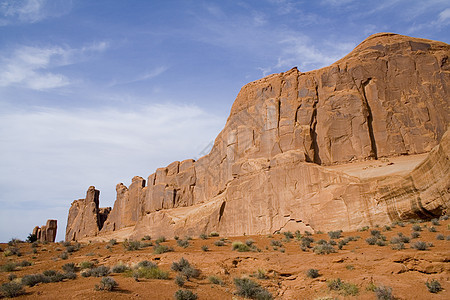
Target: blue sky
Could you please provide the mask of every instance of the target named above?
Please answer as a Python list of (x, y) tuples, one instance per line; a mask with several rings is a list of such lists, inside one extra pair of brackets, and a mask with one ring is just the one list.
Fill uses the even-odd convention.
[(117, 0), (113, 1), (89, 0), (0, 0), (0, 242), (15, 237), (25, 239), (35, 225), (43, 225), (48, 218), (58, 218), (59, 230), (57, 240), (63, 240), (68, 209), (73, 200), (83, 198), (88, 187), (92, 184), (101, 190), (101, 206), (112, 206), (115, 199), (115, 185), (120, 182), (128, 185), (135, 174), (145, 178), (156, 169), (173, 161), (199, 157), (223, 127), (234, 99), (243, 85), (269, 74), (286, 71), (296, 66), (303, 72), (326, 66), (344, 56), (369, 35), (379, 32), (392, 32), (450, 43), (450, 0), (379, 0), (373, 1), (341, 0), (294, 1), (286, 0), (230, 1), (205, 1), (199, 0), (171, 1)]

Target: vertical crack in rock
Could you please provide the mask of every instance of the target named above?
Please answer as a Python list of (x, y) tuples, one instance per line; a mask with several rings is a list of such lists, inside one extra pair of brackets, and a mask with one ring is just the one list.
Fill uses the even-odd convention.
[(377, 148), (374, 134), (373, 125), (373, 117), (372, 112), (367, 99), (366, 93), (366, 89), (367, 85), (371, 82), (372, 78), (368, 78), (366, 81), (362, 82), (361, 87), (361, 93), (362, 95), (364, 108), (366, 109), (367, 113), (366, 119), (367, 119), (369, 137), (370, 137), (371, 146), (371, 150), (370, 157), (373, 157), (374, 159), (378, 159)]
[(313, 110), (311, 119), (310, 124), (310, 131), (311, 141), (312, 145), (311, 146), (314, 151), (314, 155), (313, 162), (320, 165), (321, 163), (321, 159), (319, 153), (319, 148), (317, 140), (317, 134), (316, 130), (317, 122), (317, 105), (319, 101), (318, 85), (316, 82), (315, 86), (315, 90), (316, 98), (313, 104)]
[(221, 206), (219, 212), (219, 217), (218, 222), (220, 223), (221, 220), (223, 215), (226, 203), (225, 201), (224, 201)]

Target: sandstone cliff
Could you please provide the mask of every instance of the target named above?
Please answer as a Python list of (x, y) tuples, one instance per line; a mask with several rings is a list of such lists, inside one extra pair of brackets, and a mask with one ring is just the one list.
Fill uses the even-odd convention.
[(57, 231), (57, 220), (53, 220), (49, 219), (51, 220), (47, 220), (46, 224), (41, 227), (37, 226), (33, 229), (32, 234), (36, 236), (37, 240), (41, 241), (42, 242), (54, 242), (56, 237)]
[[(348, 55), (330, 66), (314, 71), (303, 73), (294, 68), (284, 73), (274, 74), (244, 86), (235, 100), (225, 127), (219, 134), (210, 153), (198, 160), (177, 161), (164, 168), (159, 168), (145, 180), (135, 176), (129, 188), (121, 184), (117, 185), (117, 199), (111, 211), (98, 209), (98, 196), (75, 201), (69, 211), (66, 239), (139, 237), (147, 234), (168, 236), (218, 231), (226, 235), (265, 234), (280, 230), (350, 230), (366, 225), (382, 224), (398, 219), (436, 216), (449, 207), (449, 133), (445, 134), (449, 120), (450, 46), (444, 43), (386, 33), (371, 36), (359, 45)], [(381, 162), (392, 160), (401, 155), (406, 156), (416, 163), (404, 164), (401, 170), (395, 169), (396, 163), (386, 163), (375, 176), (361, 176), (333, 167)], [(87, 192), (95, 193), (92, 186)]]

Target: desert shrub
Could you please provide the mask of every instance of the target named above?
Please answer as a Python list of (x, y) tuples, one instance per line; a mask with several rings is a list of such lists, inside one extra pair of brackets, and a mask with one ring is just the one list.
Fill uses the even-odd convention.
[(269, 278), (266, 273), (266, 271), (262, 269), (258, 269), (256, 273), (255, 272), (255, 277), (259, 279), (267, 279)]
[(209, 249), (207, 245), (203, 245), (201, 248), (202, 251), (207, 252)]
[(342, 231), (343, 230), (340, 230), (336, 231), (332, 231), (328, 232), (328, 234), (331, 240), (332, 239), (339, 239), (341, 237)]
[(450, 235), (448, 235), (447, 237), (446, 235), (446, 240), (449, 241), (450, 241)]
[(440, 284), (438, 280), (434, 279), (430, 280), (432, 281), (428, 281), (425, 283), (429, 291), (429, 292), (433, 293), (437, 293), (442, 290), (441, 284)]
[(15, 247), (7, 247), (4, 251), (4, 253), (3, 253), (5, 257), (14, 255), (21, 256), (21, 253), (19, 248)]
[(173, 262), (171, 268), (173, 270), (177, 272), (181, 272), (185, 267), (190, 267), (190, 263), (183, 257), (182, 257), (179, 262)]
[(200, 237), (199, 235), (200, 239), (201, 239), (205, 240), (209, 238), (208, 237), (207, 234), (203, 233), (201, 235), (200, 233)]
[(26, 242), (31, 243), (35, 242), (36, 240), (37, 242), (37, 235), (35, 234), (30, 233), (27, 238), (26, 241)]
[(39, 283), (46, 283), (50, 282), (50, 281), (49, 277), (42, 274), (30, 274), (22, 277), (21, 283), (24, 285), (26, 285), (32, 287)]
[(125, 250), (130, 251), (134, 251), (138, 250), (142, 248), (142, 245), (140, 241), (130, 241), (126, 240), (123, 242), (123, 246)]
[(113, 291), (118, 285), (118, 283), (111, 277), (103, 277), (101, 280), (99, 285), (95, 285), (95, 290), (100, 291)]
[(0, 267), (1, 271), (6, 272), (11, 272), (16, 270), (17, 266), (17, 264), (13, 262), (9, 262), (4, 265)]
[(175, 279), (175, 283), (178, 285), (176, 286), (183, 287), (185, 283), (185, 280), (183, 276), (179, 275), (177, 275)]
[(383, 228), (384, 231), (391, 231), (392, 230), (391, 226), (385, 225)]
[(281, 241), (277, 240), (271, 240), (271, 246), (282, 247), (283, 245)]
[(152, 262), (147, 260), (142, 260), (144, 261), (140, 261), (136, 266), (137, 268), (142, 267), (151, 267), (153, 268), (158, 266), (156, 264)]
[(192, 266), (190, 264), (186, 259), (182, 258), (181, 258), (179, 262), (173, 262), (171, 268), (173, 270), (181, 273), (188, 280), (191, 278), (198, 278), (200, 274), (200, 271)]
[(311, 236), (312, 234), (312, 233), (308, 231), (304, 231), (304, 235), (307, 236)]
[(232, 243), (232, 250), (237, 250), (239, 252), (247, 252), (251, 250), (251, 248), (247, 245), (239, 241), (236, 241)]
[(9, 282), (7, 283), (3, 283), (0, 287), (0, 293), (3, 297), (10, 298), (16, 297), (21, 295), (25, 294), (25, 291), (22, 284), (21, 283), (13, 282)]
[(92, 270), (90, 269), (86, 269), (84, 270), (79, 274), (83, 277), (90, 277), (92, 274)]
[(365, 226), (357, 230), (360, 232), (363, 232), (368, 230), (369, 228), (369, 226)]
[(307, 277), (312, 278), (316, 278), (320, 276), (319, 273), (320, 272), (316, 269), (308, 269), (306, 272)]
[(108, 243), (109, 245), (113, 246), (117, 244), (117, 243), (116, 239), (110, 239)]
[(377, 300), (390, 300), (394, 299), (393, 295), (392, 294), (392, 288), (385, 286), (379, 286), (374, 289), (375, 295), (376, 293)]
[(131, 275), (136, 278), (157, 279), (164, 279), (164, 280), (169, 278), (169, 272), (164, 271), (160, 269), (155, 265), (156, 266), (144, 267), (140, 267), (132, 271)]
[(320, 245), (325, 244), (327, 244), (327, 241), (323, 239), (321, 239), (316, 242), (316, 243)]
[(186, 248), (189, 246), (189, 241), (187, 240), (177, 240), (177, 245), (181, 247)]
[(68, 279), (73, 280), (77, 278), (77, 276), (75, 272), (66, 272), (68, 273), (64, 274), (65, 278)]
[(371, 230), (370, 232), (371, 236), (379, 237), (381, 233), (379, 230)]
[(254, 244), (254, 241), (251, 239), (249, 239), (245, 241), (245, 244), (250, 247)]
[(154, 246), (153, 250), (154, 254), (160, 254), (168, 252), (172, 252), (174, 251), (173, 248), (169, 247), (165, 245), (162, 245), (158, 244)]
[(439, 240), (444, 240), (445, 238), (443, 234), (437, 234), (436, 239)]
[(327, 243), (323, 244), (322, 244), (314, 246), (313, 251), (314, 253), (319, 254), (327, 254), (334, 253), (336, 252), (335, 248), (331, 245)]
[(59, 272), (55, 272), (53, 275), (49, 276), (47, 276), (50, 282), (59, 282), (65, 279), (66, 279), (66, 278), (65, 274), (63, 274)]
[(180, 289), (175, 292), (174, 297), (177, 300), (195, 300), (199, 297), (191, 291), (190, 290), (186, 290)]
[(65, 252), (62, 252), (59, 256), (61, 259), (66, 260), (69, 258), (69, 255), (67, 251), (63, 251)]
[(16, 275), (12, 273), (11, 272), (8, 276), (8, 280), (11, 281), (12, 281), (17, 278), (17, 275)]
[(428, 228), (429, 232), (437, 232), (437, 229), (433, 226), (432, 226)]
[(210, 235), (210, 237), (218, 237), (219, 235), (219, 233), (215, 232), (211, 232)]
[(385, 241), (379, 239), (378, 241), (377, 239), (376, 245), (381, 246), (385, 246), (386, 245)]
[(225, 242), (220, 240), (217, 241), (216, 242), (215, 240), (214, 245), (219, 246), (224, 246), (225, 244)]
[(391, 249), (396, 250), (401, 250), (405, 249), (405, 246), (403, 242), (398, 242), (400, 243), (395, 243), (391, 244)]
[(428, 249), (428, 246), (426, 242), (420, 241), (418, 241), (414, 243), (411, 247), (412, 248), (418, 250), (423, 251)]
[(163, 236), (159, 236), (161, 237), (158, 237), (156, 241), (154, 242), (158, 244), (160, 244), (158, 243), (166, 242), (166, 238)]
[(306, 248), (310, 248), (311, 247), (311, 243), (315, 242), (314, 241), (314, 239), (308, 236), (306, 236), (301, 238), (301, 246)]
[(334, 290), (337, 291), (345, 296), (349, 296), (350, 295), (354, 296), (358, 294), (359, 293), (359, 289), (355, 284), (347, 283), (344, 282), (339, 278), (336, 279), (327, 281), (327, 285), (330, 290)]
[(91, 276), (96, 277), (102, 277), (107, 276), (110, 272), (110, 268), (106, 266), (100, 266), (91, 269)]
[(444, 215), (439, 218), (441, 220), (448, 220), (449, 218), (449, 216), (448, 215)]
[(123, 273), (128, 270), (129, 270), (129, 267), (121, 263), (120, 263), (116, 265), (111, 268), (111, 272), (114, 273)]
[(79, 264), (79, 268), (82, 270), (85, 269), (89, 269), (93, 268), (94, 265), (95, 264), (89, 261), (84, 261)]
[(294, 238), (294, 234), (293, 236), (292, 232), (288, 231), (287, 232), (283, 232), (284, 235), (287, 240)]
[(213, 276), (209, 276), (208, 279), (210, 283), (218, 285), (222, 285), (220, 286), (224, 285), (224, 283), (219, 277)]
[(43, 275), (49, 277), (54, 276), (58, 273), (54, 270), (44, 270), (43, 273)]
[(415, 223), (412, 227), (412, 230), (415, 231), (422, 231), (422, 229), (420, 225), (416, 224)]
[(368, 238), (367, 237), (366, 242), (370, 245), (375, 245), (378, 240), (379, 239), (375, 236), (372, 236)]
[(436, 226), (440, 226), (439, 219), (435, 218), (431, 220), (432, 225)]
[(76, 267), (74, 263), (67, 263), (62, 266), (62, 270), (66, 272), (67, 273), (71, 272), (75, 272), (76, 271)]
[(151, 240), (151, 236), (147, 235), (146, 235), (142, 238), (143, 242), (144, 240), (149, 241)]
[(273, 297), (269, 292), (254, 281), (248, 278), (234, 278), (234, 282), (237, 289), (237, 295), (252, 299), (273, 299)]

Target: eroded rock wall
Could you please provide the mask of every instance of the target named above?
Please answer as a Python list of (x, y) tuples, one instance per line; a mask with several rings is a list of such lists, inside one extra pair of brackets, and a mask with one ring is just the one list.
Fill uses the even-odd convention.
[[(438, 205), (431, 214), (440, 210), (448, 201), (448, 190), (441, 191), (445, 184), (420, 183), (419, 177), (409, 180), (391, 178), (368, 183), (347, 175), (326, 170), (323, 166), (429, 152), (441, 141), (449, 122), (450, 46), (444, 43), (390, 34), (380, 34), (369, 37), (347, 56), (330, 66), (319, 70), (303, 73), (294, 68), (284, 73), (274, 74), (244, 86), (237, 96), (224, 129), (219, 134), (210, 153), (196, 161), (191, 160), (177, 161), (164, 168), (159, 168), (145, 180), (135, 176), (129, 188), (120, 183), (117, 187), (117, 200), (103, 227), (83, 224), (94, 224), (95, 217), (84, 211), (88, 204), (72, 205), (68, 226), (69, 238), (74, 239), (79, 236), (74, 234), (82, 225), (81, 236), (107, 235), (127, 228), (138, 235), (145, 231), (152, 232), (188, 233), (215, 229), (230, 235), (266, 233), (285, 228), (322, 229), (332, 228), (353, 229), (363, 224), (381, 223), (415, 214), (421, 211), (407, 204), (419, 197), (434, 197), (428, 205)], [(396, 179), (409, 186), (410, 190), (393, 191), (396, 186)], [(435, 188), (444, 194), (439, 205), (435, 194), (428, 191)], [(381, 203), (396, 203), (396, 210)], [(191, 218), (197, 227), (186, 226)]]

